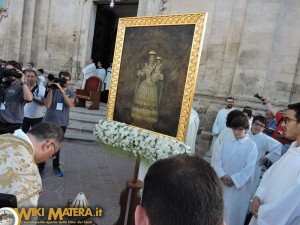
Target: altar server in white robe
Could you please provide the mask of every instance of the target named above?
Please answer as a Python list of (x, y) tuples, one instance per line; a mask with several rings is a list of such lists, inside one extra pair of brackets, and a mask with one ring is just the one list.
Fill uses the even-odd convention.
[(82, 70), (83, 76), (82, 90), (83, 88), (84, 90), (85, 82), (86, 84), (86, 79), (90, 78), (89, 77), (97, 75), (96, 68), (96, 67), (92, 58), (91, 58), (86, 62), (88, 63), (86, 67)]
[(214, 122), (212, 132), (213, 138), (210, 150), (212, 153), (214, 144), (218, 136), (226, 127), (226, 120), (228, 113), (235, 109), (233, 107), (234, 103), (234, 99), (232, 97), (228, 97), (226, 100), (226, 108), (224, 108), (218, 111), (216, 118)]
[(224, 204), (224, 219), (226, 224), (231, 225), (243, 225), (244, 223), (251, 195), (257, 152), (256, 144), (245, 135), (249, 127), (248, 117), (244, 116), (239, 116), (232, 120), (231, 127), (235, 138), (225, 140), (223, 144), (216, 150), (216, 159), (214, 167), (215, 171), (222, 181)]
[(102, 63), (101, 62), (97, 62), (97, 75), (101, 80), (102, 81), (101, 92), (105, 91), (104, 90), (104, 86), (106, 75), (106, 70), (102, 67)]
[(286, 137), (296, 139), (296, 141), (292, 143), (288, 151), (269, 169), (265, 173), (252, 201), (252, 211), (254, 215), (249, 225), (300, 225), (300, 103), (296, 103), (294, 104), (288, 105), (288, 110), (286, 113), (283, 125), (286, 130)]
[[(252, 198), (255, 193), (256, 189), (259, 183), (259, 179), (261, 172), (261, 167), (269, 160), (273, 163), (275, 163), (279, 159), (281, 155), (281, 151), (282, 147), (281, 143), (263, 133), (262, 133), (264, 129), (267, 125), (267, 121), (265, 117), (263, 116), (255, 116), (253, 119), (251, 130), (250, 129), (247, 133), (252, 141), (254, 141), (257, 147), (258, 152), (255, 170), (254, 177), (252, 194), (251, 196)], [(269, 153), (266, 155), (267, 151)]]
[(233, 110), (229, 113), (228, 114), (226, 120), (226, 127), (218, 136), (214, 144), (214, 146), (212, 152), (211, 161), (211, 165), (214, 166), (215, 159), (215, 155), (216, 149), (217, 149), (222, 145), (225, 140), (229, 139), (233, 139), (234, 137), (231, 127), (231, 123), (233, 119), (239, 116), (243, 116), (245, 114), (241, 111), (236, 109), (234, 110)]

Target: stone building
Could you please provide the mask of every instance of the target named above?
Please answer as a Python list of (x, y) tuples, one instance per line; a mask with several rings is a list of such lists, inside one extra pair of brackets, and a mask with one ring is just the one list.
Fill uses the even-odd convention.
[(270, 98), (278, 107), (282, 107), (291, 102), (297, 102), (300, 98), (300, 4), (300, 0), (200, 0), (115, 0), (113, 9), (109, 7), (111, 0), (0, 0), (0, 58), (9, 59), (14, 59), (24, 62), (33, 61), (37, 66), (54, 73), (62, 69), (68, 69), (76, 79), (87, 59), (91, 57), (102, 61), (105, 68), (112, 59), (117, 23), (119, 17), (186, 13), (204, 11), (208, 12), (208, 17), (200, 66), (194, 100), (194, 108), (198, 111), (201, 118), (198, 149), (202, 151), (207, 149), (210, 141), (210, 132), (216, 113), (223, 105), (227, 96), (235, 97), (237, 107), (248, 105), (259, 111), (265, 109), (258, 100), (252, 96), (256, 93), (262, 93)]

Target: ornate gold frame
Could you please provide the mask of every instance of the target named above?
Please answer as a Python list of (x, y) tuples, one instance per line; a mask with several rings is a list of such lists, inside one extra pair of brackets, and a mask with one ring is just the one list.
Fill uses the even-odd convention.
[[(178, 140), (184, 142), (187, 130), (188, 122), (193, 100), (199, 65), (204, 35), (205, 27), (207, 19), (207, 13), (192, 13), (190, 14), (169, 15), (153, 16), (141, 17), (123, 18), (119, 19), (113, 62), (113, 68), (111, 76), (110, 90), (106, 116), (107, 120), (113, 120), (118, 84), (120, 73), (120, 68), (123, 50), (123, 46), (126, 28), (131, 27), (163, 26), (170, 25), (195, 25), (191, 51), (188, 66), (186, 80), (182, 102), (178, 127), (176, 138)], [(167, 135), (157, 133), (161, 135), (165, 136)]]

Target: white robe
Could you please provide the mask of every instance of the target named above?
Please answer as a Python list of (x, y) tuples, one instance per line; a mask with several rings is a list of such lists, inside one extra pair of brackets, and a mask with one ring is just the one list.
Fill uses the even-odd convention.
[(216, 158), (214, 168), (217, 174), (220, 178), (226, 175), (230, 176), (233, 181), (234, 185), (231, 187), (227, 187), (222, 183), (223, 188), (224, 208), (224, 220), (226, 224), (231, 225), (243, 225), (246, 215), (251, 195), (254, 172), (257, 155), (257, 151), (255, 143), (249, 139), (246, 135), (244, 138), (238, 140), (234, 139), (229, 139), (225, 140), (223, 144), (217, 149), (216, 154)]
[(83, 76), (84, 74), (83, 79), (82, 88), (83, 90), (86, 82), (86, 79), (90, 78), (89, 77), (97, 75), (96, 71), (96, 67), (94, 63), (88, 65), (82, 70)]
[(106, 70), (103, 68), (99, 68), (101, 69), (97, 69), (97, 75), (101, 80), (102, 81), (101, 92), (105, 91), (104, 90), (104, 82), (106, 75)]
[(296, 142), (293, 142), (288, 150), (271, 168), (266, 171), (256, 192), (255, 196), (259, 197), (261, 204), (258, 213), (258, 219), (252, 218), (250, 225), (300, 225), (300, 147), (297, 147)]
[(215, 157), (216, 149), (218, 149), (223, 144), (225, 140), (231, 139), (235, 138), (234, 137), (232, 130), (232, 129), (227, 127), (227, 128), (222, 131), (218, 136), (215, 141), (212, 151), (211, 160), (211, 165), (213, 168), (215, 164), (215, 160), (216, 156)]
[(200, 121), (198, 113), (192, 108), (190, 114), (189, 122), (186, 135), (185, 144), (191, 147), (191, 150), (192, 154), (195, 154), (195, 146), (197, 135), (198, 130)]
[(266, 156), (269, 160), (270, 159), (273, 163), (280, 159), (281, 153), (282, 146), (281, 143), (271, 137), (268, 136), (261, 132), (261, 133), (255, 135), (254, 136), (250, 130), (247, 133), (252, 141), (254, 141), (257, 147), (258, 154), (257, 157), (256, 165), (255, 169), (253, 185), (252, 196), (255, 194), (257, 187), (259, 183), (259, 179), (261, 172), (260, 159), (267, 153), (265, 152), (269, 152)]
[(231, 107), (233, 108), (228, 109), (224, 108), (218, 111), (216, 118), (213, 125), (212, 132), (213, 138), (212, 143), (210, 148), (210, 152), (214, 151), (213, 150), (213, 147), (217, 138), (217, 137), (223, 130), (227, 128), (226, 123), (228, 113), (235, 109), (235, 108)]
[(112, 68), (110, 67), (108, 68), (107, 69), (107, 73), (104, 81), (105, 85), (105, 90), (109, 90), (110, 88), (110, 78), (112, 70)]

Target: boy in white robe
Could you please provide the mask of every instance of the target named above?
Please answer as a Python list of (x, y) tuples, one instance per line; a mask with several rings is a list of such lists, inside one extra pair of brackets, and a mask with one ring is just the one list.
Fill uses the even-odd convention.
[(215, 155), (216, 149), (218, 149), (223, 143), (226, 139), (230, 139), (234, 138), (234, 136), (231, 128), (230, 128), (232, 120), (237, 117), (239, 116), (243, 116), (244, 115), (242, 111), (235, 109), (236, 110), (232, 110), (227, 116), (226, 121), (226, 127), (218, 136), (215, 142), (213, 147), (211, 159), (211, 164), (213, 168), (215, 160)]
[(255, 143), (246, 136), (246, 132), (249, 127), (248, 117), (247, 119), (245, 115), (234, 118), (231, 124), (231, 127), (235, 138), (225, 140), (223, 144), (216, 150), (216, 158), (214, 168), (217, 174), (221, 179), (223, 188), (224, 208), (224, 220), (226, 224), (233, 225), (243, 225), (244, 223), (251, 195), (255, 166), (257, 155), (257, 149)]
[(297, 139), (292, 143), (288, 151), (265, 173), (252, 201), (252, 211), (254, 215), (249, 225), (300, 225), (300, 146), (300, 103), (296, 103), (294, 104), (288, 105), (288, 109), (285, 115), (283, 125), (286, 131), (285, 137)]
[[(281, 150), (282, 148), (281, 143), (263, 133), (262, 132), (267, 125), (267, 121), (265, 117), (263, 116), (254, 116), (253, 121), (251, 129), (247, 133), (252, 141), (254, 141), (257, 147), (258, 152), (255, 170), (254, 177), (253, 188), (251, 198), (254, 195), (256, 190), (259, 183), (259, 177), (261, 173), (261, 167), (269, 160), (273, 163), (275, 163), (280, 158), (281, 154)], [(268, 152), (267, 156), (266, 152)]]

